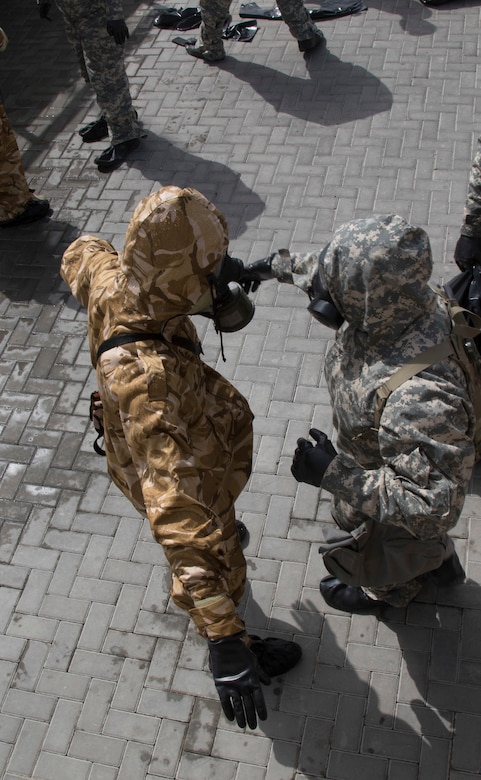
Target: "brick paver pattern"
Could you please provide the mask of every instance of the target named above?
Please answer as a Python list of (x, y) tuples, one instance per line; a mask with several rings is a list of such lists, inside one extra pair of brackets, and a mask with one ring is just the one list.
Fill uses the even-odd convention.
[[(171, 41), (178, 33), (153, 27), (157, 4), (130, 0), (124, 5), (131, 33), (126, 55), (133, 96), (148, 137), (127, 163), (109, 175), (99, 173), (92, 160), (107, 143), (83, 144), (76, 130), (96, 115), (95, 99), (81, 80), (56, 7), (51, 22), (38, 20), (34, 0), (3, 1), (0, 20), (11, 41), (0, 61), (0, 85), (32, 188), (50, 199), (54, 214), (49, 221), (1, 231), (0, 360), (0, 776), (7, 780), (161, 780), (318, 780), (474, 780), (481, 772), (481, 483), (476, 472), (454, 540), (469, 577), (465, 585), (437, 592), (428, 588), (405, 610), (390, 610), (382, 618), (353, 616), (327, 609), (317, 587), (325, 572), (317, 548), (323, 526), (331, 522), (328, 495), (293, 480), (289, 467), (296, 440), (313, 425), (332, 432), (331, 415), (322, 372), (324, 354), (333, 335), (309, 317), (302, 292), (267, 281), (255, 295), (256, 316), (243, 331), (225, 336), (225, 364), (212, 324), (197, 317), (207, 362), (223, 371), (247, 396), (256, 415), (254, 472), (238, 503), (238, 515), (249, 527), (248, 559), (249, 585), (241, 608), (250, 632), (295, 638), (305, 650), (301, 664), (265, 689), (270, 715), (256, 730), (243, 732), (224, 718), (208, 668), (205, 644), (169, 600), (167, 564), (146, 523), (110, 483), (103, 459), (94, 454), (87, 405), (96, 380), (89, 361), (85, 316), (59, 278), (59, 258), (70, 241), (82, 232), (101, 235), (121, 250), (126, 226), (138, 200), (164, 183), (197, 187), (217, 204), (230, 222), (231, 253), (250, 262), (286, 245), (297, 251), (322, 247), (341, 223), (370, 213), (394, 211), (424, 227), (432, 238), (437, 282), (455, 275), (453, 258), (479, 126), (479, 4), (454, 0), (436, 8), (411, 0), (367, 0), (367, 11), (320, 23), (328, 45), (305, 59), (283, 23), (263, 19), (252, 43), (226, 41), (227, 59), (213, 67), (190, 57)], [(240, 1), (232, 3), (233, 22), (239, 22)]]

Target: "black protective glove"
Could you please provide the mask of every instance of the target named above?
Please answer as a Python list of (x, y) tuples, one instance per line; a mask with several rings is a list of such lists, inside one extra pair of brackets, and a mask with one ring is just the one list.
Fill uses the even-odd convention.
[(222, 262), (216, 272), (213, 273), (213, 277), (218, 288), (221, 289), (225, 288), (229, 282), (233, 282), (240, 281), (245, 271), (244, 263), (240, 259), (232, 257), (226, 253)]
[(107, 31), (115, 40), (116, 44), (120, 45), (124, 43), (129, 37), (129, 31), (124, 19), (116, 19), (107, 21)]
[(303, 438), (297, 439), (297, 447), (295, 451), (291, 468), (291, 472), (297, 481), (307, 483), (320, 488), (325, 472), (332, 460), (337, 456), (337, 452), (325, 433), (313, 428), (309, 431), (309, 435), (316, 441), (316, 445)]
[(274, 278), (272, 271), (272, 261), (275, 255), (275, 252), (268, 257), (254, 262), (246, 266), (243, 274), (238, 280), (246, 293), (252, 292), (256, 292), (262, 281), (266, 281)]
[(461, 234), (457, 242), (454, 253), (455, 262), (462, 271), (469, 270), (475, 265), (481, 265), (481, 242), (479, 237), (472, 237)]
[(260, 682), (269, 685), (270, 679), (259, 667), (256, 656), (246, 645), (239, 633), (225, 638), (213, 641), (208, 640), (210, 656), (210, 667), (225, 716), (230, 721), (236, 720), (237, 724), (243, 729), (248, 724), (251, 729), (257, 728), (257, 719), (264, 721), (267, 717), (267, 710)]
[(52, 3), (48, 0), (37, 0), (37, 4), (40, 18), (45, 19), (51, 21), (49, 14)]

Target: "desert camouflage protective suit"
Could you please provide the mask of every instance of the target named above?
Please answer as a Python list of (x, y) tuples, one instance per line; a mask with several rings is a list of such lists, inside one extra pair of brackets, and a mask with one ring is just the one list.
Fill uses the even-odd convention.
[(132, 103), (128, 78), (125, 70), (124, 55), (124, 46), (115, 43), (114, 39), (107, 31), (107, 21), (123, 19), (123, 0), (56, 0), (57, 5), (62, 14), (68, 38), (76, 52), (83, 78), (94, 89), (100, 110), (100, 115), (106, 119), (113, 145), (138, 138), (142, 135)]
[[(388, 398), (377, 431), (374, 426), (374, 406), (376, 390), (395, 370), (423, 350), (443, 341), (449, 332), (450, 321), (443, 302), (429, 285), (432, 268), (431, 250), (426, 232), (393, 215), (376, 215), (341, 226), (319, 260), (319, 255), (275, 255), (271, 270), (280, 281), (292, 282), (308, 292), (319, 263), (322, 267), (327, 289), (345, 321), (336, 334), (336, 340), (326, 357), (325, 370), (337, 436), (338, 455), (329, 465), (322, 481), (322, 488), (332, 493), (332, 513), (337, 525), (349, 532), (369, 518), (387, 526), (403, 527), (419, 540), (440, 539), (441, 563), (443, 550), (451, 544), (444, 534), (458, 522), (474, 463), (474, 414), (462, 368), (451, 357), (430, 367), (398, 387)], [(405, 606), (422, 586), (422, 578), (365, 591), (395, 606)]]
[[(220, 265), (228, 247), (228, 233), (224, 216), (197, 191), (171, 186), (145, 197), (137, 206), (127, 230), (124, 252), (120, 256), (107, 241), (85, 235), (72, 243), (62, 258), (61, 273), (77, 299), (87, 309), (90, 349), (103, 405), (106, 453), (110, 477), (140, 512), (148, 517), (155, 540), (162, 545), (172, 573), (172, 598), (179, 607), (188, 611), (201, 635), (214, 640), (244, 631), (244, 624), (235, 611), (245, 586), (246, 566), (235, 525), (234, 502), (250, 476), (252, 453), (252, 415), (246, 400), (228, 381), (202, 361), (194, 349), (200, 346), (194, 325), (188, 314), (209, 289), (208, 276)], [(98, 346), (116, 334), (145, 333), (145, 340), (110, 349), (97, 358)], [(148, 335), (163, 330), (163, 340), (149, 339)]]

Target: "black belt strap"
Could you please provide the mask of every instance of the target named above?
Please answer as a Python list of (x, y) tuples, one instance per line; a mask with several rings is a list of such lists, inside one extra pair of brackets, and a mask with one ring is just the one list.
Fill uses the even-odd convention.
[[(131, 334), (120, 334), (112, 337), (103, 342), (98, 349), (97, 354), (97, 360), (105, 352), (113, 348), (130, 343), (139, 341), (160, 340), (168, 344), (169, 343), (162, 333), (133, 333)], [(197, 355), (202, 353), (202, 348), (193, 341), (189, 339), (174, 335), (172, 338), (172, 343), (177, 346), (187, 349)]]

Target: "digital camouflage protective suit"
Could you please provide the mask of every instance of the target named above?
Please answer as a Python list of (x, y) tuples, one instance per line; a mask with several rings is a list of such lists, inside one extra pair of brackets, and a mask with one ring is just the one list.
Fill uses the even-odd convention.
[(57, 5), (62, 14), (68, 39), (75, 50), (83, 78), (94, 89), (102, 117), (106, 119), (113, 146), (142, 136), (133, 106), (124, 61), (124, 46), (117, 44), (107, 30), (107, 21), (123, 19), (123, 0), (56, 0)]
[(469, 176), (468, 191), (464, 212), (464, 218), (461, 230), (461, 234), (471, 237), (481, 238), (481, 143), (481, 139), (478, 139), (478, 148), (473, 161)]
[[(223, 27), (229, 16), (232, 0), (200, 0), (199, 6), (201, 10), (202, 23), (200, 32), (202, 44), (210, 50), (224, 55), (224, 48), (222, 38)], [(286, 23), (292, 36), (299, 41), (307, 39), (315, 34), (322, 38), (322, 32), (313, 22), (304, 5), (302, 0), (280, 0), (277, 4), (282, 16), (282, 20)]]
[[(335, 305), (345, 320), (326, 356), (325, 371), (332, 406), (338, 456), (328, 466), (320, 486), (331, 493), (334, 521), (347, 532), (370, 519), (387, 526), (403, 528), (420, 540), (440, 539), (440, 566), (446, 541), (445, 533), (454, 527), (461, 513), (474, 462), (474, 414), (462, 368), (450, 357), (419, 373), (392, 392), (385, 405), (378, 430), (374, 426), (375, 391), (400, 366), (425, 349), (443, 341), (450, 331), (450, 320), (443, 301), (429, 285), (432, 269), (432, 256), (427, 233), (394, 215), (378, 215), (350, 222), (338, 229), (324, 253), (297, 255), (277, 254), (272, 261), (272, 273), (281, 281), (294, 283), (308, 292), (318, 265), (322, 266), (325, 283)], [(367, 592), (395, 606), (404, 606), (416, 595), (423, 581), (419, 578), (405, 582), (398, 582), (382, 588), (366, 588)]]
[[(228, 233), (224, 216), (199, 192), (167, 186), (143, 199), (135, 210), (127, 230), (124, 252), (120, 256), (109, 242), (90, 236), (80, 237), (69, 246), (62, 259), (61, 273), (74, 295), (87, 310), (90, 348), (104, 410), (105, 445), (109, 474), (139, 512), (148, 517), (154, 537), (162, 546), (172, 571), (172, 598), (179, 607), (188, 611), (201, 635), (213, 640), (244, 631), (244, 624), (235, 611), (245, 586), (246, 566), (235, 525), (234, 502), (250, 476), (252, 452), (252, 415), (246, 400), (227, 380), (203, 362), (196, 352), (172, 342), (180, 337), (200, 344), (189, 314), (209, 288), (208, 276), (220, 265), (228, 247)], [(99, 346), (115, 334), (146, 332), (145, 340), (113, 348), (96, 357)], [(164, 340), (151, 340), (147, 335), (163, 330)]]

